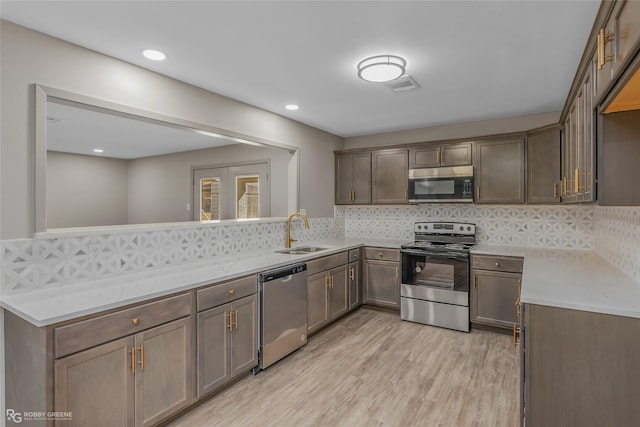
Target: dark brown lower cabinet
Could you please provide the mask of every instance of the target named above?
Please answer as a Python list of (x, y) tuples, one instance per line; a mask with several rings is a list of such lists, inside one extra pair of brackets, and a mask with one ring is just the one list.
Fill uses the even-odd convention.
[(56, 425), (101, 426), (150, 426), (192, 403), (191, 318), (188, 317), (160, 326), (59, 359), (54, 362), (55, 382), (55, 410), (59, 412), (69, 412), (73, 414), (70, 420), (56, 422)]
[(256, 293), (219, 306), (198, 313), (198, 398), (217, 389), (239, 375), (246, 373), (258, 364), (258, 299)]
[(640, 370), (637, 365), (640, 358), (640, 319), (620, 316), (538, 305), (524, 304), (523, 308), (521, 329), (522, 395), (522, 426), (578, 426), (582, 427), (619, 426), (637, 426), (640, 419), (640, 394), (637, 389), (640, 384)]

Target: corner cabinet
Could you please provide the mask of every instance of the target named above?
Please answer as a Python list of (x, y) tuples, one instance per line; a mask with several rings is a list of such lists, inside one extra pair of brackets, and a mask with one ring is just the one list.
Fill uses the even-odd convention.
[(560, 203), (561, 145), (561, 132), (559, 126), (554, 128), (531, 132), (527, 137), (527, 201), (532, 204), (537, 203)]
[(339, 205), (358, 204), (371, 204), (371, 153), (366, 152), (364, 153), (341, 153), (335, 155), (335, 204)]
[(400, 251), (395, 249), (391, 249), (371, 247), (364, 248), (364, 304), (396, 309), (400, 309)]
[[(521, 426), (636, 426), (640, 417), (640, 395), (637, 391), (640, 375), (637, 363), (640, 358), (640, 342), (637, 338), (640, 330), (640, 319), (578, 310), (523, 303), (520, 328), (521, 383)], [(518, 330), (514, 330), (514, 342), (517, 338)]]
[(373, 204), (404, 204), (408, 203), (408, 149), (391, 149), (372, 152), (372, 200)]
[(517, 311), (516, 307), (519, 299), (522, 274), (523, 259), (518, 257), (508, 257), (484, 255), (471, 255), (472, 274), (471, 281), (471, 292), (470, 296), (471, 306), (471, 323), (510, 329), (518, 322)]
[(525, 203), (525, 138), (480, 141), (476, 143), (474, 156), (476, 189), (475, 198), (475, 203), (499, 203), (520, 204)]
[(197, 389), (199, 398), (219, 388), (238, 376), (246, 373), (258, 365), (258, 316), (257, 278), (254, 274), (244, 278), (202, 289), (197, 291), (197, 305), (198, 309), (197, 320)]
[(465, 143), (448, 144), (426, 143), (409, 149), (409, 169), (448, 166), (472, 165), (472, 142)]

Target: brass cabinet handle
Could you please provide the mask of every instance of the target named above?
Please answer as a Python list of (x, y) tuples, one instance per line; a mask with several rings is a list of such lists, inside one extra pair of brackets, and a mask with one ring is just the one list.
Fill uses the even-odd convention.
[(334, 276), (332, 272), (330, 275), (331, 290), (332, 289), (334, 288)]
[(499, 268), (500, 267), (500, 263), (498, 261), (497, 263), (496, 261), (495, 266)]
[(140, 370), (143, 371), (144, 369), (144, 345), (141, 344), (139, 347), (140, 355), (140, 361), (138, 362), (140, 365)]
[(325, 284), (328, 289), (330, 289), (330, 276), (328, 273), (325, 277)]
[(606, 54), (606, 45), (614, 40), (614, 33), (605, 33), (605, 29), (601, 28), (598, 34), (597, 41), (597, 69), (601, 70), (606, 63), (612, 61), (614, 57), (613, 53), (609, 54)]
[(135, 346), (130, 349), (131, 359), (131, 370), (132, 374), (135, 374), (135, 359), (136, 351)]
[(235, 290), (234, 289), (230, 289), (228, 292), (229, 292), (229, 295), (233, 295), (235, 294)]
[(519, 324), (514, 324), (513, 329), (513, 338), (514, 348), (518, 348), (517, 347), (519, 340), (519, 335), (521, 330), (518, 325)]
[(350, 268), (349, 273), (349, 277), (351, 281), (355, 280), (355, 268), (351, 267), (353, 268)]
[(558, 197), (557, 190), (557, 182), (554, 182), (553, 185), (553, 198), (557, 198)]
[(233, 313), (230, 311), (228, 314), (229, 322), (228, 327), (229, 331), (232, 331), (233, 325), (232, 317)]
[(137, 317), (133, 318), (132, 321), (133, 325), (138, 325), (140, 323), (140, 319)]
[(237, 331), (238, 327), (238, 311), (236, 308), (235, 313), (235, 328)]
[(574, 191), (577, 195), (579, 192), (579, 174), (580, 176), (579, 168), (576, 168), (574, 171)]
[(399, 268), (397, 267), (395, 267), (395, 279), (397, 280), (399, 277)]
[(518, 297), (515, 303), (516, 311), (517, 318), (518, 317), (520, 317), (520, 297)]

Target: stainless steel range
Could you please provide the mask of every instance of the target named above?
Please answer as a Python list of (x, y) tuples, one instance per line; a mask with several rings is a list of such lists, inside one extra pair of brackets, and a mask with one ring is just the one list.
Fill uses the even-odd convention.
[(469, 285), (470, 281), (469, 252), (475, 241), (475, 225), (467, 223), (419, 222), (414, 224), (415, 241), (401, 247), (402, 263), (401, 306), (401, 319), (410, 321), (468, 332), (469, 328)]

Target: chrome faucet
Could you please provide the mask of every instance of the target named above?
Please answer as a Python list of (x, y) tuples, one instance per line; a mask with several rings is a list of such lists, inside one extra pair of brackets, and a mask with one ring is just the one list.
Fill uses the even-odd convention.
[(308, 219), (307, 219), (306, 215), (303, 214), (298, 212), (295, 212), (288, 217), (287, 228), (286, 242), (285, 244), (286, 248), (291, 248), (291, 243), (296, 242), (297, 240), (291, 238), (291, 223), (293, 218), (297, 216), (301, 217), (304, 221), (305, 229), (309, 229)]

